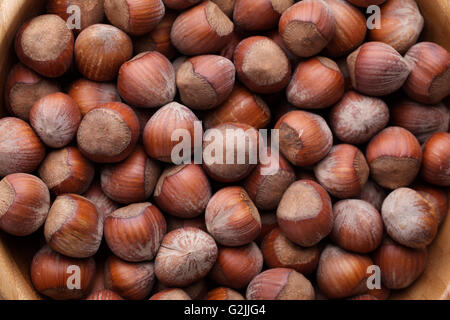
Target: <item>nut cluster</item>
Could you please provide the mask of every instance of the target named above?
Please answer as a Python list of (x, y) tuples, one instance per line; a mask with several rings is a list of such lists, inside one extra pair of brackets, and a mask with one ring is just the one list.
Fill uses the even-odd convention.
[[(417, 42), (425, 21), (413, 0), (214, 0), (73, 0), (63, 1), (49, 0), (46, 13), (23, 23), (13, 44), (19, 62), (11, 68), (4, 89), (5, 110), (10, 114), (0, 120), (0, 230), (18, 237), (42, 232), (46, 243), (35, 255), (31, 267), (31, 281), (38, 292), (53, 299), (131, 300), (236, 300), (251, 299), (298, 300), (351, 298), (361, 300), (387, 299), (391, 290), (409, 287), (425, 271), (428, 249), (447, 218), (450, 181), (450, 135), (449, 131), (450, 55), (446, 48), (431, 42)], [(367, 30), (364, 11), (368, 5), (381, 5), (382, 29)], [(79, 5), (82, 15), (81, 30), (70, 30), (66, 23), (68, 5)], [(81, 273), (81, 290), (66, 289), (67, 268), (77, 266)], [(383, 288), (369, 290), (366, 283), (371, 265), (379, 265)]]

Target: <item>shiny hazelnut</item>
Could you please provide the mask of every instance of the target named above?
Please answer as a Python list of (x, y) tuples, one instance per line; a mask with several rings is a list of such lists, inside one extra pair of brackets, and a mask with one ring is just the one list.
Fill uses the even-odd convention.
[(254, 277), (261, 272), (263, 265), (263, 256), (261, 251), (255, 243), (251, 242), (250, 244), (239, 247), (219, 247), (217, 260), (209, 275), (212, 280), (218, 284), (235, 289), (240, 289), (246, 287)]
[(30, 124), (34, 130), (45, 144), (52, 148), (61, 148), (69, 144), (74, 138), (78, 129), (82, 116), (79, 107), (71, 97), (63, 93), (53, 93), (40, 99), (35, 103), (30, 111)]
[(390, 118), (388, 106), (383, 100), (373, 97), (362, 95), (354, 91), (347, 91), (339, 102), (331, 109), (330, 116), (330, 125), (335, 135), (343, 142), (353, 144), (362, 144), (367, 142), (377, 133), (386, 127)]
[(193, 218), (197, 217), (203, 213), (212, 195), (211, 187), (207, 176), (200, 166), (196, 164), (188, 164), (186, 165), (172, 166), (164, 170), (157, 183), (154, 194), (155, 203), (166, 213), (182, 218)]
[(154, 284), (155, 280), (154, 266), (153, 262), (145, 262), (133, 263), (124, 261), (112, 255), (106, 260), (104, 276), (106, 288), (115, 292), (125, 299), (134, 300), (143, 300), (149, 296)]
[(138, 118), (132, 109), (128, 106), (119, 102), (112, 102), (106, 104), (100, 105), (87, 113), (82, 120), (77, 133), (77, 140), (78, 146), (83, 155), (94, 162), (105, 163), (112, 163), (119, 162), (127, 158), (131, 154), (134, 149), (139, 137), (140, 130)]
[(449, 210), (448, 201), (448, 196), (446, 190), (441, 188), (424, 185), (417, 185), (412, 188), (421, 195), (433, 205), (435, 210), (439, 217), (439, 224), (442, 224), (445, 220)]
[(334, 104), (340, 100), (344, 93), (344, 78), (337, 64), (332, 60), (325, 57), (316, 57), (299, 63), (287, 88), (287, 97), (289, 102), (298, 108), (307, 109), (319, 109), (328, 107)]
[(132, 41), (128, 35), (119, 29), (113, 26), (104, 24), (94, 24), (83, 30), (77, 38), (74, 48), (76, 65), (81, 73), (90, 80), (97, 81), (112, 81), (116, 79), (121, 65), (132, 57), (133, 51)]
[(153, 192), (161, 172), (160, 164), (148, 157), (142, 147), (138, 146), (129, 157), (120, 163), (104, 166), (101, 171), (101, 184), (103, 192), (111, 199), (119, 203), (126, 204), (141, 202), (149, 198)]
[(212, 109), (224, 102), (232, 92), (235, 80), (235, 68), (233, 63), (226, 58), (215, 55), (202, 55), (187, 59), (179, 68), (176, 75), (176, 83), (182, 103), (193, 109), (200, 110)]
[(381, 212), (386, 231), (391, 238), (402, 245), (413, 248), (423, 248), (430, 244), (434, 239), (437, 233), (438, 228), (438, 224), (440, 217), (432, 203), (427, 200), (420, 193), (408, 188), (399, 188), (389, 194), (386, 198), (383, 203)]
[(106, 290), (103, 290), (97, 291), (89, 295), (86, 299), (87, 300), (124, 300), (122, 297), (113, 291), (105, 289)]
[(152, 300), (192, 300), (188, 294), (183, 290), (178, 288), (169, 288), (155, 294), (149, 299)]
[(38, 172), (39, 176), (46, 184), (50, 190), (55, 195), (59, 195), (69, 193), (82, 194), (88, 189), (94, 177), (95, 171), (93, 164), (82, 155), (76, 147), (70, 146), (62, 149), (49, 152), (39, 168)]
[(309, 180), (300, 180), (292, 184), (285, 192), (281, 200), (277, 210), (277, 218), (279, 226), (288, 239), (301, 246), (306, 247), (314, 246), (331, 232), (334, 220), (332, 211), (331, 200), (327, 192), (319, 184)]
[(428, 182), (435, 185), (444, 186), (450, 186), (450, 133), (446, 132), (439, 132), (432, 135), (424, 145), (423, 154), (423, 160), (421, 172), (421, 176)]
[(40, 228), (44, 223), (47, 217), (50, 206), (50, 196), (48, 188), (43, 181), (33, 175), (22, 173), (16, 173), (5, 176), (0, 182), (0, 229), (10, 234), (17, 236), (26, 236), (31, 234)]
[(113, 253), (121, 259), (132, 262), (150, 261), (154, 258), (160, 247), (161, 242), (166, 232), (166, 222), (164, 217), (158, 208), (148, 202), (146, 203), (137, 203), (118, 209), (106, 217), (104, 224), (104, 233), (106, 242)]
[(172, 43), (183, 55), (199, 55), (209, 53), (214, 53), (220, 51), (226, 44), (231, 37), (234, 27), (232, 22), (220, 9), (213, 1), (205, 1), (180, 14), (175, 21), (171, 31), (171, 37)]
[(419, 143), (412, 133), (400, 127), (388, 127), (372, 138), (367, 147), (366, 154), (367, 161), (370, 167), (370, 172), (374, 181), (383, 187), (393, 189), (410, 185), (416, 177), (419, 171), (422, 158), (422, 153)]
[[(249, 89), (256, 93), (262, 93), (266, 94), (278, 92), (282, 90), (288, 85), (291, 75), (291, 68), (289, 60), (284, 52), (274, 41), (267, 37), (259, 36), (254, 36), (242, 40), (235, 49), (234, 58), (234, 62), (239, 80)], [(271, 60), (271, 64), (266, 62)]]
[(18, 32), (15, 41), (15, 51), (20, 61), (25, 65), (42, 75), (48, 77), (58, 77), (63, 75), (69, 68), (72, 62), (73, 57), (74, 39), (73, 33), (68, 28), (65, 21), (58, 16), (53, 14), (46, 14), (34, 18), (25, 22)]
[(332, 148), (328, 155), (314, 167), (314, 172), (317, 179), (320, 183), (329, 193), (338, 198), (342, 199), (356, 197), (361, 193), (363, 187), (367, 181), (369, 176), (369, 167), (363, 154), (360, 150), (352, 145), (346, 144), (340, 144), (332, 147)]
[(216, 241), (225, 246), (241, 246), (249, 243), (256, 239), (260, 232), (261, 228), (261, 222), (258, 210), (249, 197), (246, 191), (241, 187), (227, 187), (218, 191), (210, 200), (206, 209), (205, 215), (205, 219), (208, 232), (213, 236)]
[(176, 92), (175, 81), (175, 73), (171, 63), (167, 58), (158, 52), (154, 51), (152, 52), (145, 52), (139, 54), (129, 61), (125, 63), (120, 67), (117, 84), (118, 92), (125, 101), (131, 105), (144, 108), (153, 108), (160, 107), (174, 100)]
[(103, 218), (98, 212), (95, 205), (89, 200), (81, 196), (73, 194), (65, 194), (56, 198), (49, 211), (44, 228), (45, 239), (51, 248), (56, 251), (67, 256), (77, 258), (86, 258), (92, 256), (98, 251), (103, 235)]
[(246, 292), (246, 298), (249, 300), (314, 300), (315, 296), (314, 288), (308, 279), (307, 279), (301, 274), (292, 269), (284, 268), (273, 268), (265, 271), (255, 277), (250, 283)]
[(280, 18), (284, 11), (294, 4), (294, 0), (236, 0), (233, 13), (233, 20), (237, 27), (249, 31), (257, 31), (273, 29), (277, 26)]
[(193, 283), (205, 277), (211, 269), (216, 261), (218, 252), (217, 246), (213, 238), (205, 232), (196, 228), (181, 228), (168, 233), (164, 238), (155, 260), (155, 268), (156, 276), (164, 285), (175, 287), (182, 287)]
[(279, 23), (279, 32), (289, 50), (298, 56), (303, 57), (310, 57), (317, 54), (326, 47), (335, 34), (336, 24), (333, 12), (326, 2), (322, 1), (304, 0), (295, 4), (285, 11), (281, 17)]
[(232, 289), (223, 287), (218, 287), (208, 292), (207, 297), (206, 295), (206, 300), (245, 300), (245, 298), (238, 292)]
[(371, 204), (380, 212), (381, 210), (382, 204), (387, 195), (386, 191), (376, 183), (370, 179), (368, 179), (366, 183), (363, 187), (361, 192), (358, 198), (367, 202)]
[(31, 127), (25, 121), (12, 117), (8, 117), (0, 119), (0, 176), (4, 177), (5, 176), (12, 173), (31, 173), (37, 168), (45, 156), (45, 147)]
[(109, 198), (105, 194), (102, 189), (99, 181), (95, 181), (95, 182), (91, 184), (90, 188), (82, 195), (92, 202), (96, 206), (98, 213), (102, 216), (103, 220), (110, 214), (119, 208), (119, 204), (113, 201)]
[[(33, 258), (30, 271), (32, 284), (36, 290), (44, 295), (56, 300), (80, 299), (86, 296), (89, 292), (94, 280), (95, 272), (95, 260), (92, 258), (80, 259), (70, 258), (62, 255), (54, 251), (52, 251), (50, 247), (46, 245), (37, 252)], [(74, 270), (79, 270), (79, 288), (70, 288), (67, 284), (73, 284), (73, 280)]]
[(8, 75), (4, 89), (5, 105), (6, 110), (12, 115), (26, 121), (29, 121), (29, 113), (35, 102), (49, 94), (60, 91), (57, 83), (45, 79), (30, 69), (29, 69), (20, 63), (16, 63), (12, 68)]

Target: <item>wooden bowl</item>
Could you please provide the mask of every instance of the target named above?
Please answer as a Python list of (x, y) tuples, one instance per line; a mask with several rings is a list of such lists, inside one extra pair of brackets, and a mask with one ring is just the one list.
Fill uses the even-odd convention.
[[(42, 238), (39, 234), (24, 238), (12, 237), (0, 232), (0, 299), (39, 299), (43, 298), (34, 290), (31, 284), (29, 274), (29, 268), (32, 257), (42, 244)], [(429, 259), (427, 269), (418, 281), (410, 288), (393, 294), (392, 299), (450, 299), (450, 213), (436, 239), (429, 249)], [(4, 115), (2, 109), (4, 84), (11, 66), (16, 60), (12, 47), (15, 35), (22, 22), (33, 16), (37, 15), (44, 10), (46, 0), (0, 0), (0, 97), (0, 116)], [(417, 0), (426, 21), (423, 39), (438, 43), (450, 50), (450, 23), (449, 19), (450, 13), (450, 0)]]

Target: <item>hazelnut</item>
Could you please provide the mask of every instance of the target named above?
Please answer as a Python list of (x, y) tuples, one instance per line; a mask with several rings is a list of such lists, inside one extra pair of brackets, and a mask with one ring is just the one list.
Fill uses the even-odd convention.
[[(263, 93), (267, 94), (281, 91), (288, 85), (291, 75), (291, 65), (285, 53), (274, 41), (269, 38), (261, 36), (254, 36), (242, 40), (235, 49), (234, 58), (234, 62), (239, 80), (248, 88), (255, 93)], [(271, 64), (266, 62), (271, 60)]]
[[(164, 284), (158, 280), (153, 290), (153, 295), (149, 300), (164, 300), (167, 293), (167, 298), (175, 298), (178, 293), (182, 293), (179, 290), (183, 291), (183, 296), (186, 297), (185, 294), (191, 300), (203, 300), (208, 292), (208, 284), (204, 278), (198, 281), (193, 283), (188, 286), (180, 288), (169, 288)], [(176, 289), (173, 292), (172, 289)], [(181, 294), (179, 298), (182, 298)]]
[(205, 220), (208, 232), (213, 236), (216, 241), (225, 246), (241, 246), (249, 243), (256, 239), (261, 230), (261, 220), (258, 210), (253, 203), (246, 192), (242, 187), (233, 186), (221, 189), (211, 198), (206, 209), (205, 216)]
[(104, 0), (104, 7), (105, 13), (109, 21), (115, 26), (121, 29), (132, 36), (142, 35), (151, 31), (157, 26), (164, 16), (165, 12), (165, 8), (163, 2), (160, 0)]
[(233, 20), (237, 27), (249, 31), (257, 31), (273, 29), (277, 26), (280, 18), (284, 11), (294, 4), (294, 0), (236, 0), (233, 13)]
[(450, 80), (450, 53), (444, 48), (435, 43), (427, 42), (422, 42), (411, 47), (405, 55), (405, 59), (413, 65), (412, 70), (404, 85), (403, 89), (409, 97), (419, 102), (430, 104), (436, 104), (449, 95), (450, 95), (450, 87), (448, 84)]
[(371, 204), (380, 212), (381, 210), (382, 204), (387, 195), (386, 191), (376, 183), (370, 179), (368, 179), (366, 183), (363, 187), (361, 192), (358, 198), (367, 202)]
[(389, 194), (386, 198), (383, 203), (381, 212), (386, 231), (391, 238), (402, 245), (413, 248), (423, 248), (430, 244), (434, 239), (437, 233), (438, 227), (438, 222), (440, 218), (432, 203), (427, 200), (420, 193), (408, 188), (399, 188)]
[[(212, 0), (212, 2), (216, 3), (216, 4), (227, 16), (231, 18), (233, 14), (234, 9), (236, 0)], [(192, 1), (194, 0), (190, 0)]]
[(245, 300), (245, 298), (238, 292), (232, 289), (223, 287), (218, 287), (208, 292), (207, 297), (206, 295), (206, 300)]
[(411, 64), (405, 59), (393, 48), (389, 45), (381, 42), (367, 42), (362, 45), (347, 57), (347, 62), (352, 82), (352, 87), (360, 93), (372, 96), (382, 96), (390, 94), (402, 87), (411, 72)]
[(18, 32), (15, 41), (15, 50), (18, 57), (21, 62), (38, 73), (44, 76), (53, 78), (61, 76), (68, 70), (72, 62), (73, 57), (74, 39), (73, 33), (68, 28), (65, 21), (58, 16), (53, 14), (46, 14), (34, 18), (24, 23)]
[(383, 284), (390, 289), (402, 289), (411, 285), (422, 273), (425, 269), (427, 261), (427, 248), (417, 249), (408, 248), (396, 243), (389, 239), (386, 239), (374, 255), (374, 263), (379, 266), (381, 271), (381, 279)]
[(68, 93), (71, 98), (75, 101), (79, 108), (81, 112), (82, 116), (84, 116), (90, 111), (97, 106), (110, 102), (120, 102), (121, 100), (114, 83), (101, 83), (92, 81), (85, 79), (80, 79), (73, 82), (70, 86)]
[(259, 235), (256, 239), (255, 241), (259, 244), (263, 241), (266, 236), (267, 235), (274, 229), (278, 227), (276, 212), (262, 212), (261, 214), (260, 212), (261, 222), (261, 231)]
[(416, 191), (433, 205), (435, 210), (439, 217), (439, 224), (442, 224), (445, 220), (448, 213), (448, 197), (447, 192), (443, 189), (435, 187), (424, 185), (417, 185), (412, 188)]
[(101, 171), (101, 184), (103, 192), (111, 199), (119, 203), (126, 204), (140, 202), (144, 201), (151, 196), (158, 180), (161, 170), (159, 163), (147, 157), (146, 153), (142, 147), (138, 146), (129, 157), (120, 163), (104, 166)]
[(388, 0), (381, 6), (380, 17), (380, 28), (374, 28), (369, 31), (369, 37), (371, 41), (379, 41), (387, 44), (391, 46), (401, 54), (404, 54), (410, 47), (416, 43), (421, 33), (424, 26), (424, 19), (415, 0)]
[(381, 244), (383, 233), (383, 222), (380, 213), (369, 203), (362, 200), (351, 199), (347, 200), (341, 200), (333, 205), (334, 225), (330, 235), (332, 240), (342, 248), (351, 251), (359, 253), (367, 253), (375, 250)]
[(188, 8), (202, 1), (203, 0), (162, 0), (164, 4), (167, 8), (178, 10), (183, 10)]
[(200, 229), (206, 232), (207, 232), (204, 216), (196, 217), (198, 218), (188, 219), (183, 219), (172, 216), (167, 216), (167, 230), (168, 232), (181, 228), (191, 227)]
[(98, 251), (103, 235), (103, 218), (98, 212), (95, 205), (89, 200), (81, 196), (73, 194), (65, 194), (56, 198), (49, 211), (44, 228), (45, 239), (51, 248), (56, 251), (67, 256), (77, 258), (86, 258), (92, 256)]
[(113, 26), (104, 24), (96, 24), (88, 27), (81, 32), (75, 43), (75, 60), (79, 71), (87, 78), (94, 81), (112, 81), (116, 79), (121, 65), (132, 57), (133, 51), (132, 41), (128, 35), (119, 29)]
[(333, 138), (332, 133), (326, 122), (321, 116), (304, 111), (292, 111), (287, 113), (279, 119), (274, 127), (279, 130), (279, 147), (282, 154), (295, 166), (308, 166), (316, 163), (326, 156), (331, 149), (333, 142)]
[(160, 107), (174, 100), (176, 92), (175, 81), (175, 72), (169, 60), (158, 52), (154, 51), (152, 52), (145, 52), (139, 54), (129, 61), (123, 64), (120, 68), (117, 83), (118, 91), (123, 99), (129, 104), (137, 107), (150, 108)]
[(0, 176), (4, 177), (5, 176), (12, 173), (31, 173), (37, 168), (45, 156), (45, 147), (33, 130), (25, 121), (12, 117), (6, 117), (1, 119), (0, 120)]
[(339, 69), (338, 65), (332, 60), (324, 57), (315, 57), (298, 64), (287, 89), (287, 97), (289, 102), (298, 108), (307, 109), (319, 109), (328, 107), (334, 104), (340, 100), (344, 93), (344, 79), (342, 74)]
[(180, 14), (175, 21), (172, 27), (171, 34), (172, 43), (183, 55), (199, 55), (209, 53), (214, 53), (219, 51), (224, 47), (231, 37), (234, 27), (232, 22), (220, 9), (213, 1), (205, 1)]
[(336, 24), (333, 12), (326, 2), (322, 1), (304, 0), (295, 4), (285, 11), (281, 17), (279, 23), (279, 32), (288, 49), (298, 56), (303, 57), (310, 57), (316, 55), (326, 47), (335, 34)]
[(377, 133), (386, 127), (389, 121), (389, 108), (383, 100), (373, 97), (365, 96), (353, 91), (347, 91), (339, 102), (331, 109), (330, 116), (330, 125), (335, 135), (343, 142), (353, 144), (362, 144), (367, 142)]
[(119, 102), (113, 102), (100, 105), (87, 113), (81, 121), (77, 134), (77, 140), (78, 146), (83, 155), (94, 162), (105, 163), (112, 163), (119, 162), (127, 158), (131, 154), (134, 149), (139, 137), (140, 130), (138, 118), (132, 109), (128, 106)]
[(273, 268), (265, 271), (256, 276), (250, 283), (247, 289), (246, 296), (247, 300), (314, 300), (315, 296), (314, 289), (310, 281), (301, 274), (292, 269), (284, 268)]
[(421, 176), (428, 182), (435, 185), (444, 186), (450, 186), (450, 133), (446, 132), (439, 132), (432, 135), (424, 145), (423, 154), (423, 160), (421, 172)]
[(149, 296), (155, 281), (154, 264), (151, 262), (145, 262), (133, 263), (124, 261), (112, 255), (106, 260), (104, 275), (106, 288), (115, 292), (126, 299), (133, 300), (143, 300)]
[(17, 236), (26, 236), (31, 234), (40, 228), (44, 223), (47, 217), (50, 206), (50, 196), (49, 191), (45, 183), (38, 178), (32, 175), (23, 173), (16, 173), (5, 176), (0, 182), (0, 229), (10, 234)]
[(168, 286), (181, 287), (191, 284), (205, 277), (211, 269), (216, 261), (218, 252), (216, 243), (210, 235), (200, 229), (194, 228), (180, 228), (168, 233), (164, 238), (155, 260), (155, 267), (156, 277), (164, 284)]
[(291, 241), (283, 234), (279, 228), (275, 228), (267, 234), (262, 243), (261, 248), (264, 258), (264, 263), (270, 268), (291, 268), (304, 275), (312, 273), (316, 268), (319, 260), (320, 250), (318, 246), (314, 246), (307, 248), (300, 247)]
[(224, 57), (232, 61), (233, 61), (234, 57), (234, 53), (237, 46), (243, 39), (244, 37), (240, 32), (236, 31), (234, 31), (231, 36), (230, 39), (225, 46), (221, 49), (220, 54), (220, 56)]
[(367, 147), (366, 154), (367, 161), (370, 167), (370, 172), (373, 179), (380, 185), (385, 188), (394, 189), (410, 185), (416, 177), (419, 171), (422, 158), (422, 153), (419, 143), (412, 133), (400, 127), (388, 127), (372, 138)]
[(277, 215), (278, 225), (288, 239), (301, 246), (306, 247), (310, 247), (316, 245), (331, 232), (334, 220), (332, 211), (331, 200), (327, 192), (320, 185), (313, 181), (307, 180), (301, 180), (293, 183), (285, 192), (278, 206)]
[(279, 29), (273, 29), (267, 33), (267, 37), (271, 39), (281, 48), (288, 58), (292, 66), (293, 65), (297, 65), (300, 60), (301, 62), (301, 58), (296, 55), (289, 50), (282, 38), (278, 30)]
[(55, 195), (59, 195), (69, 193), (82, 194), (88, 189), (95, 175), (95, 170), (93, 164), (85, 158), (82, 155), (76, 147), (70, 146), (62, 149), (49, 152), (39, 168), (38, 172), (39, 176), (46, 184), (50, 190)]
[(116, 293), (110, 290), (104, 289), (106, 290), (100, 290), (90, 294), (86, 299), (87, 300), (124, 300), (123, 298)]
[(82, 116), (79, 107), (71, 97), (62, 93), (53, 93), (38, 100), (34, 105), (30, 111), (30, 124), (43, 142), (48, 146), (52, 148), (61, 148), (69, 144), (74, 138), (78, 129)]
[(197, 217), (203, 213), (212, 195), (211, 187), (207, 176), (200, 166), (195, 164), (188, 164), (186, 165), (172, 166), (164, 170), (157, 183), (154, 194), (155, 203), (166, 213), (182, 218), (193, 218)]
[(379, 300), (388, 300), (389, 297), (391, 293), (391, 290), (382, 284), (380, 289), (375, 288), (373, 289), (369, 289), (367, 292), (367, 294), (371, 295), (371, 296), (376, 298)]
[[(72, 299), (80, 299), (86, 296), (89, 292), (94, 280), (95, 272), (95, 261), (93, 258), (79, 259), (70, 258), (59, 254), (46, 245), (35, 254), (31, 263), (31, 280), (34, 287), (37, 291), (53, 299), (63, 300)], [(80, 282), (79, 288), (69, 288), (67, 283), (72, 283), (71, 277), (73, 277), (73, 267), (79, 268)]]
[(149, 299), (152, 300), (192, 300), (188, 294), (183, 290), (178, 288), (169, 288), (155, 294)]
[(217, 260), (209, 275), (212, 280), (218, 284), (235, 289), (240, 289), (246, 287), (254, 277), (261, 272), (263, 265), (263, 256), (261, 251), (255, 243), (251, 242), (250, 244), (239, 247), (219, 247)]
[(346, 144), (340, 144), (332, 147), (332, 148), (328, 155), (314, 167), (314, 172), (316, 177), (319, 182), (329, 193), (338, 198), (342, 199), (356, 197), (361, 193), (363, 187), (367, 181), (369, 176), (369, 167), (363, 154), (360, 150), (352, 145)]
[(58, 85), (54, 82), (43, 78), (33, 71), (27, 68), (19, 62), (12, 67), (5, 84), (5, 108), (10, 114), (26, 121), (29, 121), (29, 113), (35, 102), (49, 94), (60, 91)]
[(115, 255), (124, 260), (132, 262), (150, 261), (154, 258), (160, 247), (161, 242), (166, 232), (166, 222), (164, 217), (157, 207), (148, 202), (146, 203), (137, 203), (118, 209), (106, 217), (104, 224), (104, 233), (106, 242), (108, 246)]
[(329, 299), (350, 297), (368, 292), (366, 281), (369, 275), (367, 272), (368, 267), (373, 265), (372, 260), (367, 256), (348, 252), (334, 245), (328, 245), (321, 254), (317, 271), (317, 282), (320, 289)]
[[(203, 133), (200, 125), (200, 132), (197, 132), (195, 125), (199, 120), (195, 114), (187, 107), (176, 102), (172, 102), (159, 109), (149, 120), (145, 127), (143, 135), (143, 141), (146, 152), (151, 157), (158, 160), (171, 163), (174, 155), (177, 156), (181, 156), (184, 160), (191, 159), (191, 155), (194, 150), (194, 136)], [(173, 133), (181, 130), (186, 130), (190, 133), (190, 137), (191, 154), (185, 154), (175, 154), (174, 147), (180, 142), (172, 140)]]
[(176, 82), (183, 104), (193, 109), (202, 110), (211, 109), (219, 105), (225, 101), (232, 92), (235, 79), (235, 68), (232, 62), (226, 58), (215, 55), (203, 55), (187, 59), (179, 68), (176, 75)]
[(103, 220), (110, 214), (119, 208), (120, 205), (108, 198), (101, 188), (100, 182), (98, 181), (93, 182), (90, 187), (83, 195), (83, 196), (92, 202), (96, 207), (99, 214)]
[(266, 128), (271, 120), (271, 112), (268, 106), (260, 96), (251, 93), (248, 89), (236, 84), (233, 89), (229, 97), (221, 105), (207, 113), (204, 118), (204, 125), (206, 130), (228, 122), (232, 122), (243, 123), (258, 129)]

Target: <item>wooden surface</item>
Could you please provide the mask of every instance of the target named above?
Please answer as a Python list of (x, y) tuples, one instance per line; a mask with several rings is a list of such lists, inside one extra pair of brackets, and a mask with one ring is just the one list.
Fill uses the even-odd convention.
[[(8, 236), (0, 231), (0, 298), (9, 299), (41, 299), (31, 286), (29, 278), (29, 265), (33, 254), (40, 244), (40, 240), (35, 237), (21, 239)], [(393, 295), (393, 299), (450, 299), (450, 215), (449, 215), (436, 240), (429, 248), (429, 259), (427, 268), (424, 274), (411, 288)], [(43, 7), (45, 0), (0, 0), (0, 111), (3, 103), (3, 85), (10, 67), (14, 61), (12, 47), (15, 34), (21, 23), (30, 17), (36, 15)], [(450, 0), (417, 0), (426, 21), (423, 39), (437, 42), (450, 50)]]

